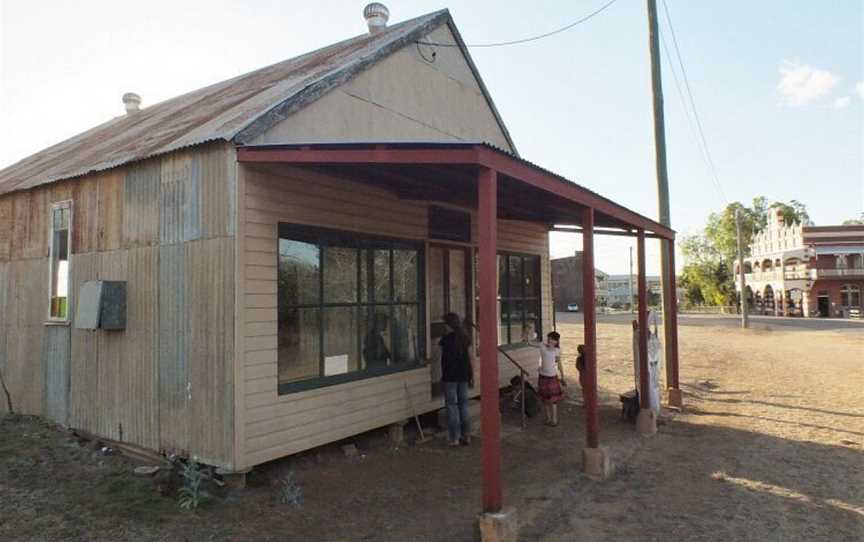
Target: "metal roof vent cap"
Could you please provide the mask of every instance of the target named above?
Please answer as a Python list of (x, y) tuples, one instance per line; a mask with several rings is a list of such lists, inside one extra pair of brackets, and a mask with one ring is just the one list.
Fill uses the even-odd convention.
[(137, 94), (133, 93), (126, 93), (122, 96), (122, 100), (127, 114), (131, 114), (140, 111), (140, 105), (142, 101), (141, 97)]
[(376, 34), (386, 28), (390, 13), (388, 8), (383, 3), (374, 2), (364, 6), (363, 15), (366, 20), (370, 34)]

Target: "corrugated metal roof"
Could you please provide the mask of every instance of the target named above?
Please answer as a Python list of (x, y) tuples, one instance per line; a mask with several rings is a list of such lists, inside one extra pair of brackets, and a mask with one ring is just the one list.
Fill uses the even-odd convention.
[(24, 159), (0, 172), (0, 194), (11, 192), (114, 167), (134, 161), (214, 140), (248, 141), (294, 112), (410, 42), (423, 36), (444, 23), (452, 23), (449, 12), (443, 10), (390, 26), (378, 34), (366, 34), (177, 97), (112, 120)]

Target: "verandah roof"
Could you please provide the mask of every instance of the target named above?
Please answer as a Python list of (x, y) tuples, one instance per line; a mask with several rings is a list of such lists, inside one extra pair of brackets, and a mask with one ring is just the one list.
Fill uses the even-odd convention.
[(568, 225), (581, 226), (582, 211), (587, 207), (595, 209), (595, 226), (626, 231), (641, 230), (652, 236), (674, 240), (675, 232), (661, 224), (554, 173), (488, 144), (476, 142), (432, 143), (380, 142), (376, 143), (326, 143), (256, 146), (247, 146), (238, 148), (238, 161), (263, 165), (287, 164), (309, 168), (336, 176), (385, 188), (407, 200), (434, 200), (473, 207), (477, 205), (477, 172), (481, 167), (498, 171), (498, 218), (544, 222), (550, 225)]

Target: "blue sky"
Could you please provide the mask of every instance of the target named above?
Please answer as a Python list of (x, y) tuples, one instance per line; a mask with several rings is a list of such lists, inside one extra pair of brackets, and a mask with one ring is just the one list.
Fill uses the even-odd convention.
[[(836, 223), (859, 214), (864, 206), (864, 93), (855, 86), (864, 80), (864, 3), (860, 0), (731, 0), (724, 2), (667, 0), (686, 69), (725, 198), (748, 201), (758, 195), (781, 200), (797, 199), (807, 204), (816, 224)], [(144, 97), (144, 106), (365, 31), (361, 2), (203, 1), (123, 3), (100, 1), (82, 3), (5, 0), (0, 8), (0, 168), (122, 112), (121, 93), (134, 90)], [(619, 0), (602, 14), (567, 32), (527, 45), (471, 51), (522, 155), (649, 216), (657, 216), (645, 1)], [(553, 30), (594, 10), (608, 0), (584, 0), (527, 3), (484, 0), (440, 2), (412, 1), (388, 2), (394, 22), (448, 6), (467, 43), (509, 40)], [(673, 228), (691, 234), (703, 224), (708, 213), (724, 205), (690, 129), (666, 63), (664, 81)], [(612, 273), (626, 272), (629, 241), (610, 237), (598, 245), (598, 266)], [(552, 255), (565, 255), (579, 247), (577, 235), (554, 237)], [(649, 246), (648, 271), (656, 270), (656, 246)], [(660, 30), (671, 39), (664, 18)]]

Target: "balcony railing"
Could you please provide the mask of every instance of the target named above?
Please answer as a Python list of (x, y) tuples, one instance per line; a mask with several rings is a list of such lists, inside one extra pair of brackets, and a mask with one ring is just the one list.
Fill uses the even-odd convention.
[(847, 268), (843, 269), (811, 269), (810, 271), (812, 279), (820, 278), (839, 277), (864, 277), (864, 268)]

